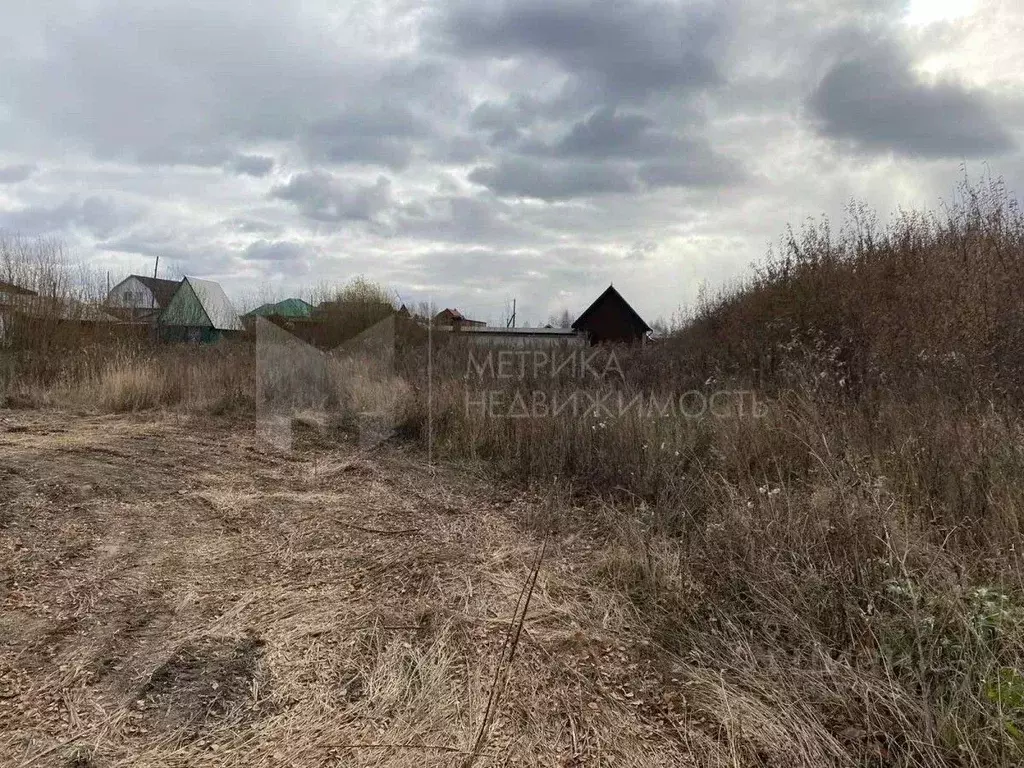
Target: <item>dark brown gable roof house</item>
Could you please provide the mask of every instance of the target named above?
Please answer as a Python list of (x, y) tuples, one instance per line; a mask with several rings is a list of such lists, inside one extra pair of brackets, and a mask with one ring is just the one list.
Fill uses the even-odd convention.
[(166, 308), (170, 302), (181, 281), (170, 280), (136, 275), (131, 275), (137, 280), (147, 287), (153, 293), (157, 308)]
[(610, 343), (642, 343), (651, 329), (633, 308), (625, 300), (611, 284), (576, 320), (572, 325), (572, 329), (587, 335), (591, 344)]

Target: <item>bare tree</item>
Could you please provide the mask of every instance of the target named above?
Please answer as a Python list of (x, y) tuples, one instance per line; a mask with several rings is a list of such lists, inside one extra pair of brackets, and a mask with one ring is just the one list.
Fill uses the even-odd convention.
[(435, 313), (435, 307), (432, 302), (423, 300), (418, 302), (417, 303), (413, 314), (425, 320), (431, 319)]
[(68, 298), (75, 292), (76, 282), (72, 278), (72, 271), (64, 242), (56, 238), (26, 238), (19, 235), (0, 232), (0, 280), (49, 297)]
[(571, 327), (573, 322), (573, 316), (568, 309), (564, 309), (559, 313), (554, 313), (549, 316), (548, 323), (553, 327), (566, 329)]
[(659, 316), (658, 318), (650, 323), (652, 331), (658, 336), (667, 336), (670, 332), (670, 326), (664, 317)]

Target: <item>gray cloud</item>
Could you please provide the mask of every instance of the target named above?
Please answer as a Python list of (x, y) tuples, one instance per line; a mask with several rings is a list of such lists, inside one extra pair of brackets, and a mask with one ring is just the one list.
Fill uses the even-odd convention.
[(569, 157), (576, 156), (598, 158), (613, 156), (633, 156), (637, 154), (660, 154), (679, 146), (673, 136), (651, 130), (655, 123), (651, 118), (640, 114), (617, 114), (613, 107), (605, 107), (595, 112), (584, 120), (577, 122), (566, 136), (560, 140), (554, 149), (556, 154)]
[(229, 165), (230, 170), (238, 174), (256, 177), (263, 177), (269, 174), (272, 170), (274, 166), (274, 159), (270, 157), (259, 155), (238, 155)]
[(304, 264), (310, 249), (307, 245), (301, 243), (286, 241), (270, 241), (260, 239), (247, 246), (243, 255), (246, 260)]
[(37, 166), (31, 163), (16, 164), (4, 166), (0, 166), (0, 184), (15, 184), (26, 180), (36, 172)]
[(714, 58), (716, 49), (728, 31), (729, 18), (720, 8), (706, 2), (685, 6), (668, 2), (631, 4), (586, 0), (552, 3), (541, 0), (482, 2), (474, 0), (456, 4), (441, 20), (441, 32), (449, 45), (462, 53), (495, 58), (522, 57), (542, 57), (576, 76), (576, 85), (626, 101), (641, 99), (653, 92), (668, 89), (697, 89), (711, 86), (722, 79)]
[(521, 213), (515, 204), (501, 200), (489, 194), (477, 195), (445, 195), (403, 206), (395, 224), (396, 235), (442, 243), (513, 247), (528, 242), (538, 242), (551, 238), (541, 228), (522, 220)]
[(513, 158), (501, 161), (497, 166), (481, 166), (471, 172), (469, 178), (476, 183), (485, 186), (500, 196), (533, 198), (550, 201), (631, 191), (634, 187), (632, 175), (628, 170), (607, 164), (567, 163), (556, 163), (520, 158)]
[(134, 154), (133, 161), (143, 165), (170, 166), (191, 166), (207, 168), (230, 164), (235, 160), (234, 153), (229, 149), (220, 145), (210, 145), (187, 143), (178, 145), (168, 144), (141, 148)]
[(483, 102), (474, 107), (469, 117), (470, 128), (487, 131), (498, 131), (515, 130), (530, 123), (537, 117), (538, 111), (536, 105), (526, 98), (518, 96), (503, 102), (488, 100)]
[(447, 142), (440, 143), (434, 152), (432, 158), (446, 165), (464, 165), (475, 161), (487, 154), (487, 148), (484, 142), (475, 137), (463, 135), (452, 136)]
[(273, 158), (257, 154), (239, 153), (216, 142), (211, 144), (198, 144), (188, 143), (177, 146), (171, 145), (151, 146), (139, 150), (134, 158), (135, 162), (144, 165), (167, 166), (188, 166), (202, 168), (212, 168), (221, 167), (234, 174), (258, 177), (267, 176), (276, 164)]
[(196, 243), (170, 233), (163, 233), (154, 231), (131, 235), (102, 243), (98, 248), (107, 253), (139, 257), (144, 257), (148, 261), (159, 258), (161, 276), (172, 277), (185, 274), (216, 279), (239, 272), (246, 263), (229, 249), (218, 243), (202, 242)]
[[(103, 0), (59, 16), (37, 27), (10, 28), (11, 48), (23, 37), (36, 41), (31, 55), (19, 56), (0, 51), (0, 99), (17, 111), (20, 119), (13, 129), (23, 143), (37, 142), (39, 129), (101, 157), (158, 165), (237, 166), (245, 144), (290, 141), (304, 146), (313, 160), (328, 162), (368, 162), (400, 167), (408, 160), (411, 132), (395, 131), (402, 118), (379, 104), (384, 93), (389, 103), (427, 102), (435, 116), (454, 97), (442, 68), (426, 51), (404, 52), (359, 43), (358, 34), (333, 25), (330, 10), (310, 6), (299, 12), (286, 6), (243, 7), (229, 0), (203, 4), (143, 5), (115, 0)], [(384, 149), (372, 139), (383, 136)]]
[(501, 288), (528, 291), (532, 279), (538, 277), (562, 286), (573, 284), (584, 274), (603, 273), (599, 251), (583, 248), (550, 248), (543, 251), (525, 249), (514, 252), (500, 251), (484, 247), (469, 248), (436, 249), (417, 257), (408, 267), (417, 271), (426, 279), (447, 279), (455, 283), (464, 282), (493, 291), (502, 283)]
[(850, 140), (868, 152), (892, 151), (903, 155), (930, 158), (986, 156), (1005, 153), (1014, 148), (1013, 139), (992, 108), (992, 100), (983, 93), (950, 81), (928, 83), (915, 76), (903, 54), (885, 45), (857, 58), (841, 61), (831, 68), (811, 95), (807, 104), (820, 122), (820, 130), (828, 137)]
[(689, 187), (702, 188), (741, 184), (748, 178), (748, 174), (738, 162), (713, 152), (709, 147), (698, 142), (692, 142), (690, 151), (681, 151), (672, 157), (642, 165), (639, 171), (640, 179), (651, 188), (672, 187)]
[(625, 259), (629, 261), (641, 262), (645, 260), (656, 252), (658, 248), (658, 244), (652, 240), (638, 240), (630, 246), (626, 255)]
[(219, 224), (226, 230), (249, 234), (274, 234), (280, 232), (282, 227), (269, 222), (260, 220), (256, 218), (239, 217), (234, 219), (224, 220)]
[(336, 164), (376, 164), (399, 170), (407, 166), (411, 159), (417, 139), (422, 139), (428, 135), (423, 118), (419, 118), (406, 108), (386, 105), (364, 110), (353, 108), (333, 117), (317, 121), (309, 127), (304, 140), (307, 151), (312, 160)]
[[(430, 285), (436, 299), (487, 314), (514, 290), (524, 313), (541, 318), (631, 274), (635, 293), (665, 315), (692, 297), (702, 279), (714, 284), (741, 273), (785, 223), (825, 212), (835, 216), (851, 197), (865, 198), (884, 213), (897, 204), (933, 203), (959, 178), (959, 158), (999, 157), (991, 171), (1019, 183), (1024, 160), (1018, 147), (1024, 111), (1011, 102), (1024, 81), (1012, 33), (1024, 9), (984, 1), (970, 22), (917, 30), (904, 22), (905, 0), (769, 0), (605, 2), (601, 0), (370, 0), (339, 12), (330, 2), (243, 5), (239, 0), (161, 4), (106, 0), (77, 3), (16, 3), (0, 27), (0, 226), (59, 235), (77, 252), (115, 269), (158, 254), (194, 273), (222, 277), (228, 290), (273, 279), (293, 287), (304, 266), (313, 280), (344, 278), (355, 268), (414, 292)], [(949, 74), (932, 79), (919, 73), (947, 63), (980, 85), (968, 88)]]
[(358, 221), (371, 222), (393, 205), (390, 181), (382, 176), (373, 184), (346, 184), (327, 172), (313, 171), (294, 175), (284, 184), (276, 186), (270, 192), (271, 197), (291, 202), (308, 218), (324, 222)]
[(121, 204), (108, 197), (89, 196), (84, 198), (69, 197), (58, 204), (50, 206), (44, 205), (26, 207), (7, 211), (0, 209), (0, 228), (22, 233), (27, 235), (52, 234), (70, 230), (79, 230), (101, 239), (109, 237), (126, 226), (137, 220), (144, 214), (136, 205)]

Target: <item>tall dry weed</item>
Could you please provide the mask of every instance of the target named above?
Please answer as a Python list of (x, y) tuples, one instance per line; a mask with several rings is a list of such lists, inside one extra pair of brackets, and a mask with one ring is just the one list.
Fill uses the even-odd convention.
[[(593, 583), (618, 594), (634, 618), (630, 631), (646, 634), (669, 659), (692, 712), (718, 725), (716, 743), (693, 746), (724, 751), (736, 765), (1012, 766), (1024, 761), (1024, 583), (1020, 558), (1024, 511), (1024, 412), (1021, 408), (1024, 218), (999, 183), (967, 188), (940, 214), (903, 214), (886, 228), (860, 206), (837, 232), (824, 223), (788, 235), (781, 250), (742, 288), (707, 300), (679, 335), (651, 348), (603, 350), (618, 357), (622, 374), (594, 380), (557, 376), (480, 377), (465, 348), (441, 342), (433, 351), (429, 389), (423, 359), (409, 357), (404, 369), (415, 390), (406, 432), (431, 441), (435, 457), (487, 462), (499, 474), (549, 498), (521, 521), (539, 531), (594, 537), (599, 555), (590, 566)], [(746, 392), (758, 406), (654, 413), (640, 409), (529, 410), (536, 391), (544, 402), (576, 392), (587, 402), (692, 393), (706, 402), (724, 390)], [(528, 406), (524, 414), (507, 407), (519, 393)]]

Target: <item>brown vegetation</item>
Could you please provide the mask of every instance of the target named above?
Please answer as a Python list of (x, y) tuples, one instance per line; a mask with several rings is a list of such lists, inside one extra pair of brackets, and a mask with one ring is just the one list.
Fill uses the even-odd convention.
[[(166, 408), (226, 413), (239, 404), (254, 413), (391, 413), (400, 435), (420, 441), (434, 458), (501, 481), (531, 502), (506, 505), (498, 534), (452, 545), (481, 559), (517, 560), (505, 588), (489, 596), (474, 621), (507, 621), (534, 551), (546, 540), (552, 548), (523, 626), (528, 651), (505, 671), (516, 693), (499, 701), (485, 751), (496, 764), (630, 764), (958, 766), (1018, 765), (1024, 758), (1024, 586), (1020, 559), (1024, 513), (1023, 304), (1024, 218), (998, 184), (966, 189), (941, 215), (903, 214), (883, 228), (860, 207), (837, 232), (823, 222), (792, 235), (744, 287), (706, 300), (680, 334), (650, 348), (599, 350), (586, 371), (563, 364), (573, 351), (545, 348), (546, 358), (512, 356), (508, 373), (481, 364), (484, 353), (460, 340), (437, 338), (432, 349), (400, 334), (391, 360), (325, 356), (291, 344), (150, 349), (68, 358), (58, 376), (13, 390), (22, 401), (108, 411)], [(382, 635), (362, 644), (361, 707), (391, 738), (428, 742), (457, 723), (454, 747), (466, 751), (476, 742), (492, 669), (466, 660), (464, 628), (449, 602), (448, 613), (425, 637), (425, 651), (412, 662)], [(391, 683), (365, 687), (368, 673), (394, 675), (399, 668), (429, 671), (429, 686)], [(440, 605), (458, 590), (444, 578), (410, 588), (424, 606)], [(264, 633), (253, 666), (287, 664)], [(425, 563), (396, 551), (380, 557), (403, 573), (420, 572)], [(195, 644), (163, 660), (185, 664), (204, 648)], [(378, 756), (381, 764), (414, 760), (397, 747)], [(244, 641), (235, 631), (216, 659)], [(351, 323), (362, 327), (380, 318), (364, 313)], [(238, 746), (237, 762), (254, 755)]]
[[(715, 693), (690, 706), (721, 707), (716, 713), (736, 765), (1014, 765), (1024, 758), (1024, 595), (1019, 556), (1024, 506), (1022, 292), (1024, 272), (1024, 218), (996, 184), (965, 191), (942, 217), (905, 214), (883, 229), (860, 207), (838, 233), (824, 224), (809, 226), (746, 285), (705, 303), (679, 335), (651, 349), (602, 351), (593, 367), (605, 371), (604, 355), (618, 358), (610, 374), (597, 378), (541, 368), (504, 376), (479, 373), (479, 360), (454, 347), (436, 354), (429, 423), (435, 455), (486, 461), (505, 477), (545, 489), (557, 497), (530, 524), (563, 537), (592, 536), (601, 555), (593, 580), (630, 596), (634, 625), (676, 661), (679, 680), (699, 680)], [(604, 404), (582, 417), (570, 408), (538, 418), (515, 417), (508, 405), (519, 393), (528, 407), (537, 390), (551, 403), (574, 392)], [(660, 398), (687, 392), (689, 406), (659, 413)], [(499, 394), (496, 413), (480, 405), (484, 393)], [(420, 435), (427, 433), (426, 399), (421, 397)], [(639, 396), (649, 407), (616, 410)]]

